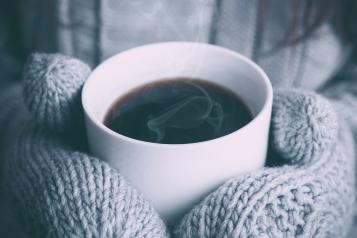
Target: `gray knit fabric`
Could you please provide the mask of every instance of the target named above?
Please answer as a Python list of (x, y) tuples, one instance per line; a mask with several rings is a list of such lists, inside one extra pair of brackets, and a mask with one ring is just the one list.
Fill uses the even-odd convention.
[(124, 179), (113, 169), (98, 160), (87, 155), (67, 148), (56, 136), (36, 127), (30, 122), (25, 123), (21, 121), (21, 129), (16, 140), (9, 148), (8, 156), (12, 158), (7, 168), (9, 173), (8, 178), (11, 183), (12, 195), (20, 209), (21, 219), (30, 237), (165, 237), (165, 227), (152, 207), (145, 199), (126, 183)]
[[(27, 66), (24, 70), (24, 77), (23, 81), (24, 87), (24, 96), (29, 110), (35, 117), (37, 122), (41, 125), (45, 125), (53, 131), (62, 132), (68, 129), (72, 129), (80, 123), (82, 112), (81, 108), (80, 91), (81, 87), (91, 71), (89, 67), (81, 61), (73, 58), (57, 54), (33, 54), (28, 58)], [(48, 102), (53, 102), (51, 107), (47, 106)]]
[(317, 94), (309, 92), (303, 93), (298, 90), (291, 90), (276, 92), (274, 104), (274, 115), (272, 119), (272, 129), (274, 132), (272, 142), (276, 150), (286, 159), (291, 163), (307, 163), (318, 156), (335, 143), (338, 131), (338, 120), (335, 111), (331, 109), (330, 103), (325, 99)]
[[(165, 226), (151, 205), (134, 189), (128, 185), (120, 174), (106, 164), (79, 151), (74, 145), (68, 142), (79, 131), (73, 131), (69, 134), (57, 134), (50, 131), (57, 127), (64, 128), (62, 123), (71, 123), (67, 119), (68, 111), (61, 108), (71, 108), (77, 99), (71, 96), (80, 92), (83, 80), (88, 74), (88, 67), (76, 60), (58, 55), (51, 55), (41, 54), (33, 56), (25, 72), (25, 78), (34, 79), (37, 74), (37, 80), (25, 81), (24, 87), (26, 104), (30, 110), (30, 115), (20, 102), (14, 109), (16, 113), (12, 115), (12, 119), (5, 131), (5, 155), (7, 159), (6, 170), (6, 183), (15, 205), (18, 209), (22, 223), (31, 237), (161, 237), (166, 237), (166, 230)], [(45, 96), (54, 92), (58, 93), (45, 98)], [(52, 116), (42, 116), (47, 114), (52, 112)], [(60, 77), (65, 74), (72, 77)], [(45, 127), (38, 127), (39, 122)], [(77, 110), (82, 109), (78, 105)], [(76, 84), (72, 82), (82, 82)]]
[[(249, 238), (262, 237), (266, 238), (287, 237), (345, 237), (353, 214), (351, 208), (354, 203), (354, 156), (353, 141), (350, 133), (347, 128), (341, 127), (337, 136), (336, 123), (336, 116), (332, 108), (320, 96), (307, 92), (286, 89), (281, 92), (276, 92), (274, 103), (272, 129), (273, 140), (278, 147), (285, 159), (290, 159), (290, 165), (274, 168), (269, 168), (230, 180), (210, 195), (200, 204), (184, 217), (176, 231), (177, 237), (197, 237), (204, 238), (213, 237), (217, 238), (226, 237)], [(280, 117), (284, 117), (283, 125)], [(291, 100), (293, 97), (298, 100)]]
[[(328, 21), (315, 31), (311, 37), (292, 46), (276, 48), (285, 35), (294, 1), (278, 0), (201, 0), (197, 1), (139, 0), (62, 0), (44, 1), (36, 0), (16, 1), (17, 5), (16, 14), (20, 27), (21, 35), (14, 35), (13, 26), (3, 20), (5, 9), (0, 10), (0, 152), (6, 151), (8, 173), (3, 184), (10, 185), (11, 196), (29, 236), (48, 237), (140, 237), (139, 232), (147, 227), (147, 237), (159, 237), (165, 234), (162, 223), (154, 212), (149, 212), (137, 219), (128, 215), (128, 211), (137, 211), (134, 207), (150, 206), (140, 197), (135, 206), (121, 197), (123, 193), (109, 186), (108, 177), (123, 185), (121, 175), (112, 175), (113, 171), (106, 164), (77, 151), (84, 148), (81, 129), (68, 124), (68, 120), (81, 122), (80, 113), (72, 113), (78, 103), (78, 88), (89, 69), (78, 61), (65, 57), (38, 58), (42, 68), (31, 68), (32, 72), (51, 73), (53, 77), (26, 74), (25, 91), (14, 81), (20, 73), (25, 56), (35, 51), (64, 53), (79, 58), (94, 67), (109, 56), (128, 48), (147, 43), (171, 40), (204, 41), (228, 47), (251, 58), (263, 67), (275, 88), (284, 87), (289, 91), (279, 100), (275, 100), (272, 124), (272, 143), (287, 165), (280, 168), (273, 168), (234, 179), (212, 194), (180, 222), (175, 230), (179, 237), (234, 237), (228, 230), (240, 237), (325, 237), (343, 237), (348, 228), (351, 214), (357, 205), (351, 205), (355, 197), (353, 192), (354, 181), (351, 175), (356, 157), (351, 151), (357, 146), (351, 143), (348, 134), (352, 131), (357, 142), (357, 70), (353, 64), (350, 71), (342, 67), (350, 53), (350, 47), (333, 30)], [(337, 113), (338, 120), (326, 101), (316, 94), (306, 92), (301, 89), (316, 90), (327, 97)], [(53, 72), (46, 62), (57, 62), (61, 62)], [(72, 62), (83, 70), (79, 75), (68, 62)], [(0, 153), (0, 167), (5, 162), (5, 155)], [(24, 50), (21, 56), (14, 48)], [(57, 72), (63, 66), (69, 70)], [(152, 217), (149, 222), (141, 222), (148, 217)], [(340, 70), (344, 70), (336, 78), (335, 74)], [(290, 91), (291, 86), (300, 90)], [(132, 226), (127, 232), (123, 227)], [(338, 131), (339, 135), (336, 143), (335, 135)], [(265, 8), (258, 5), (264, 1)], [(339, 234), (342, 224), (345, 229)], [(26, 109), (22, 101), (24, 94)]]
[[(283, 167), (269, 168), (232, 179), (220, 187), (183, 218), (174, 229), (174, 237), (270, 237), (344, 237), (352, 220), (354, 199), (354, 152), (351, 134), (338, 120), (334, 111), (325, 99), (314, 93), (297, 90), (275, 90), (272, 124), (272, 137), (277, 149), (289, 163)], [(68, 67), (77, 61), (57, 55), (40, 54), (33, 56), (32, 64), (27, 66), (25, 78), (36, 78), (33, 72), (47, 72), (38, 76), (43, 80), (32, 80), (33, 84), (43, 84), (35, 91), (27, 90), (34, 87), (28, 80), (25, 84), (25, 101), (29, 108), (36, 108), (42, 112), (30, 110), (32, 114), (27, 113), (20, 102), (14, 109), (16, 113), (5, 131), (7, 167), (6, 180), (15, 205), (28, 232), (34, 237), (168, 237), (165, 226), (149, 203), (123, 180), (119, 173), (105, 163), (76, 150), (75, 145), (68, 142), (74, 131), (58, 134), (48, 131), (54, 124), (47, 122), (41, 127), (36, 124), (44, 119), (36, 114), (51, 111), (67, 116), (66, 111), (60, 111), (55, 97), (42, 97), (48, 92), (59, 92), (59, 97), (69, 97), (61, 102), (72, 105), (71, 94), (65, 94), (67, 90), (74, 92), (81, 89), (81, 84), (66, 83), (66, 79), (73, 81), (73, 77), (84, 77), (88, 74), (87, 68), (75, 63), (78, 67)], [(63, 78), (61, 70), (65, 70), (70, 77)], [(35, 98), (47, 99), (45, 103)], [(76, 83), (84, 80), (75, 79)], [(67, 71), (74, 70), (76, 74)]]

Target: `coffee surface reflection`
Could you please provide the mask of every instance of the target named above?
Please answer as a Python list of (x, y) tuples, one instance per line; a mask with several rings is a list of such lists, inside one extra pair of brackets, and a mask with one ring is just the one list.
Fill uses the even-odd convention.
[(214, 83), (199, 79), (183, 78), (176, 78), (159, 80), (139, 87), (129, 92), (115, 101), (109, 110), (104, 120), (104, 124), (112, 130), (122, 135), (135, 139), (150, 142), (166, 144), (182, 144), (200, 142), (217, 138), (231, 133), (239, 129), (244, 126), (252, 120), (252, 115), (246, 105), (236, 94), (225, 88)]

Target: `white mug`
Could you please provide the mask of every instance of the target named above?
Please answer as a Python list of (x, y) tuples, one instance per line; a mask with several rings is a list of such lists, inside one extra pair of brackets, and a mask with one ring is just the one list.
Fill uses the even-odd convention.
[[(190, 209), (203, 198), (227, 180), (238, 175), (264, 167), (266, 155), (273, 94), (271, 84), (267, 76), (260, 67), (247, 58), (237, 53), (224, 48), (207, 44), (183, 42), (169, 42), (143, 46), (125, 51), (114, 56), (104, 62), (93, 71), (83, 87), (82, 96), (90, 153), (107, 162), (121, 173), (131, 185), (138, 189), (154, 206), (162, 217), (167, 220), (171, 220)], [(219, 138), (190, 144), (162, 144), (146, 142), (127, 137), (111, 130), (104, 125), (103, 121), (111, 105), (120, 97), (132, 89), (152, 81), (176, 77), (187, 77), (207, 80), (228, 88), (239, 96), (251, 111), (253, 118), (247, 125), (232, 133)]]

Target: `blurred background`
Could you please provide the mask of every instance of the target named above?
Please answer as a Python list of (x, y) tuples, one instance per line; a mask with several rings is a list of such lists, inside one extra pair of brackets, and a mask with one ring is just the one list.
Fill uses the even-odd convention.
[[(316, 90), (330, 81), (343, 69), (355, 62), (355, 51), (357, 4), (352, 0), (315, 0), (311, 1), (293, 0), (124, 0), (0, 0), (0, 88), (6, 88), (11, 82), (21, 80), (22, 67), (31, 52), (61, 53), (79, 58), (93, 67), (114, 54), (139, 45), (165, 41), (186, 41), (205, 42), (223, 46), (243, 54), (257, 62), (266, 71), (275, 87), (296, 87)], [(0, 237), (31, 237), (31, 234), (23, 234), (22, 227), (18, 225), (13, 209), (8, 205), (6, 194), (0, 194)], [(349, 238), (357, 238), (357, 218), (355, 224)], [(0, 159), (0, 167), (3, 171), (4, 159)]]

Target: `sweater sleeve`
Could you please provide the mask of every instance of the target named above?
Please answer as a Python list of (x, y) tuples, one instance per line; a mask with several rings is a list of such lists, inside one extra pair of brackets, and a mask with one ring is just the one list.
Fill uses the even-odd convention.
[(16, 13), (16, 1), (0, 1), (0, 80), (1, 86), (19, 77), (21, 70), (20, 70), (23, 63), (25, 54), (21, 43), (21, 37), (17, 20)]
[(355, 140), (357, 139), (357, 62), (352, 61), (346, 65), (346, 66), (331, 82), (326, 85), (321, 89), (321, 93), (325, 96), (330, 99), (336, 110), (341, 119), (344, 119), (354, 134)]
[[(321, 89), (321, 93), (328, 98), (329, 98), (341, 120), (349, 126), (354, 138), (355, 149), (357, 146), (357, 62), (350, 61), (352, 62), (348, 63), (344, 70), (335, 77), (331, 82), (326, 85)], [(357, 219), (357, 200), (355, 200), (355, 216)], [(357, 170), (355, 169), (356, 179), (357, 177)], [(357, 158), (353, 158), (355, 159), (355, 165), (357, 162)], [(355, 199), (357, 198), (357, 194), (355, 194)], [(357, 226), (357, 220), (354, 225)]]
[(7, 197), (3, 193), (2, 184), (4, 159), (3, 155), (5, 138), (4, 137), (4, 129), (8, 127), (13, 117), (17, 115), (21, 106), (22, 101), (21, 92), (20, 77), (25, 56), (20, 43), (21, 42), (21, 38), (17, 31), (18, 29), (16, 19), (16, 0), (14, 1), (0, 1), (0, 184), (0, 234), (6, 237), (15, 237), (19, 238), (25, 237), (20, 228), (10, 207), (8, 207)]
[[(22, 66), (26, 56), (21, 43), (21, 35), (19, 32), (19, 27), (16, 14), (17, 12), (17, 0), (13, 1), (0, 1), (0, 142), (2, 138), (3, 129), (7, 127), (7, 119), (21, 99), (20, 86), (20, 78), (22, 71)], [(0, 150), (2, 145), (0, 143)], [(1, 159), (0, 164), (1, 166)]]

